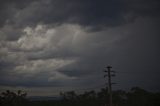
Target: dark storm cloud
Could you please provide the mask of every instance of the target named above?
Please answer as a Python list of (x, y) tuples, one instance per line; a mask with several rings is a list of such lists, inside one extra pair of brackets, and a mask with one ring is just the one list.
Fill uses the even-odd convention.
[[(110, 63), (117, 72), (117, 76), (114, 80), (120, 84), (119, 88), (137, 86), (141, 85), (147, 88), (151, 87), (151, 89), (160, 89), (160, 85), (156, 82), (159, 80), (159, 50), (159, 29), (160, 25), (159, 16), (159, 9), (160, 2), (157, 0), (33, 0), (1, 0), (0, 7), (0, 64), (0, 85), (8, 86), (47, 87), (58, 87), (60, 86), (65, 87), (69, 86), (71, 87), (80, 86), (84, 87), (92, 85), (104, 84), (106, 82), (103, 78), (103, 68)], [(91, 31), (86, 31), (87, 28)]]
[[(96, 38), (94, 39), (92, 43), (96, 43), (97, 39), (101, 38), (100, 42), (106, 41), (106, 43), (101, 44), (98, 48), (90, 49), (89, 51), (85, 51), (85, 55), (82, 56), (80, 63), (79, 62), (77, 66), (75, 64), (71, 67), (66, 68), (66, 69), (70, 69), (69, 71), (65, 69), (61, 71), (70, 76), (82, 76), (80, 77), (89, 76), (95, 76), (93, 75), (101, 76), (99, 75), (104, 76), (103, 75), (102, 71), (104, 66), (108, 64), (115, 66), (113, 70), (117, 70), (117, 77), (112, 79), (116, 79), (114, 80), (119, 83), (118, 87), (126, 86), (126, 85), (131, 87), (134, 85), (141, 86), (151, 90), (156, 90), (160, 89), (160, 87), (158, 83), (159, 78), (158, 76), (160, 72), (159, 64), (160, 60), (159, 55), (160, 51), (159, 50), (159, 33), (160, 33), (158, 29), (160, 24), (160, 22), (158, 18), (149, 18), (143, 19), (145, 18), (141, 18), (136, 20), (134, 24), (129, 24), (125, 27), (113, 28), (110, 33), (106, 32), (105, 35), (110, 35), (114, 38), (116, 38), (120, 35), (120, 39), (119, 39), (112, 44), (107, 44), (107, 38), (111, 40), (112, 39), (106, 36), (100, 36), (100, 34), (97, 34)], [(87, 54), (89, 55), (87, 57), (86, 54)]]
[[(118, 72), (119, 72), (116, 79), (120, 84), (123, 87), (131, 83), (131, 86), (141, 84), (136, 82), (143, 81), (140, 83), (145, 83), (144, 86), (148, 83), (155, 82), (153, 85), (158, 85), (156, 81), (159, 71), (158, 63), (159, 63), (158, 54), (159, 53), (158, 48), (159, 31), (158, 29), (160, 24), (158, 18), (138, 18), (134, 23), (109, 29), (96, 32), (84, 32), (78, 34), (76, 39), (72, 40), (75, 35), (74, 30), (82, 31), (75, 26), (70, 29), (71, 26), (62, 26), (59, 28), (54, 28), (53, 38), (48, 35), (45, 33), (40, 34), (41, 30), (34, 32), (33, 35), (30, 35), (31, 37), (24, 35), (23, 37), (28, 39), (24, 39), (24, 45), (22, 41), (24, 56), (27, 55), (27, 61), (34, 61), (33, 65), (26, 63), (19, 67), (23, 74), (14, 75), (10, 76), (12, 79), (12, 76), (17, 76), (18, 79), (7, 82), (7, 80), (3, 81), (3, 85), (8, 84), (14, 85), (29, 86), (70, 86), (70, 82), (72, 86), (77, 85), (87, 86), (90, 81), (98, 80), (92, 84), (99, 84), (99, 81), (103, 83), (103, 68), (108, 64), (113, 65)], [(52, 61), (46, 62), (50, 59), (76, 59), (76, 62), (70, 64), (54, 70), (54, 67), (47, 67)], [(44, 35), (41, 46), (45, 40), (46, 44), (44, 43), (45, 46), (46, 47), (39, 51), (35, 51), (37, 39), (41, 41), (40, 37)], [(51, 80), (51, 82), (48, 82), (48, 78), (54, 78), (52, 71), (59, 71), (60, 75), (61, 74), (67, 75), (66, 76), (61, 79)], [(150, 77), (150, 82), (145, 78), (147, 76), (151, 75), (152, 72), (156, 74), (156, 75), (153, 74), (154, 77)], [(70, 80), (66, 80), (66, 77), (75, 77), (78, 79)], [(128, 73), (126, 79), (124, 78), (125, 74), (122, 73), (124, 72)], [(143, 78), (141, 74), (145, 72), (145, 77)], [(151, 67), (154, 67), (154, 72), (152, 71)], [(39, 36), (35, 36), (38, 32)], [(20, 64), (23, 60), (19, 60)], [(57, 64), (53, 62), (51, 65)], [(24, 67), (28, 67), (27, 69), (23, 69)], [(26, 41), (30, 43), (25, 44)], [(158, 87), (154, 89), (159, 89)], [(24, 51), (28, 51), (30, 52), (25, 52)], [(47, 32), (48, 28), (45, 32)], [(47, 41), (44, 39), (48, 39)]]
[[(29, 25), (31, 26), (36, 24), (39, 23), (49, 24), (53, 24), (57, 25), (65, 23), (76, 23), (84, 26), (88, 26), (96, 30), (97, 29), (102, 28), (105, 26), (115, 26), (127, 23), (128, 22), (132, 21), (136, 18), (134, 17), (143, 16), (149, 16), (158, 15), (159, 5), (159, 1), (155, 0), (146, 0), (148, 1), (143, 0), (137, 1), (139, 0), (128, 0), (130, 1), (124, 0), (120, 0), (122, 1), (116, 0), (66, 0), (45, 0), (47, 1), (39, 0), (33, 0), (35, 1), (29, 0), (22, 1), (18, 0), (13, 0), (15, 1), (1, 1), (1, 10), (0, 14), (4, 17), (1, 17), (1, 27), (8, 19), (8, 22), (23, 26), (25, 25)], [(15, 11), (12, 11), (14, 7)]]
[(35, 0), (22, 0), (24, 1), (20, 0), (1, 0), (0, 3), (0, 17), (1, 15), (0, 20), (0, 27), (1, 27), (8, 21), (6, 20), (11, 20), (14, 16), (17, 10), (15, 9), (23, 9), (32, 2)]

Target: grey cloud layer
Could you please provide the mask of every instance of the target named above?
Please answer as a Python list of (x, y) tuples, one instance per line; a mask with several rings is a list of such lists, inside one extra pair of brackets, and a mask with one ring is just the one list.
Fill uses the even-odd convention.
[(78, 24), (83, 26), (92, 31), (94, 31), (102, 29), (105, 27), (116, 26), (125, 24), (129, 22), (133, 22), (137, 17), (141, 17), (148, 16), (152, 17), (159, 16), (158, 12), (160, 3), (158, 0), (135, 0), (120, 0), (122, 1), (116, 0), (103, 0), (99, 1), (95, 0), (61, 0), (23, 0), (23, 2), (20, 0), (12, 0), (14, 1), (6, 0), (1, 0), (0, 8), (0, 16), (1, 14), (0, 20), (1, 32), (0, 32), (3, 37), (3, 39), (10, 40), (16, 40), (22, 35), (21, 28), (25, 28), (27, 26), (34, 27), (38, 25), (36, 24), (45, 24), (53, 26), (53, 27), (59, 25), (66, 23), (69, 24)]
[[(155, 18), (154, 22), (150, 17), (145, 19), (139, 18), (136, 22), (132, 24), (128, 24), (124, 26), (113, 28), (96, 32), (87, 32), (79, 26), (75, 25), (64, 25), (57, 27), (52, 28), (48, 28), (43, 25), (39, 25), (34, 28), (26, 27), (24, 30), (26, 34), (22, 36), (16, 41), (12, 42), (12, 46), (6, 42), (3, 43), (6, 45), (1, 48), (1, 75), (3, 75), (2, 79), (1, 85), (10, 85), (15, 86), (17, 85), (26, 86), (86, 86), (91, 83), (89, 82), (96, 81), (92, 84), (97, 84), (101, 81), (104, 82), (103, 77), (103, 67), (107, 64), (113, 64), (113, 66), (118, 67), (118, 71), (123, 72), (131, 73), (127, 78), (133, 77), (132, 72), (136, 72), (136, 77), (138, 73), (143, 73), (143, 71), (147, 73), (151, 73), (151, 69), (145, 68), (148, 66), (153, 67), (158, 71), (158, 40), (157, 42), (159, 32), (156, 28), (157, 21)], [(156, 81), (154, 80), (159, 77), (153, 77), (149, 80)], [(123, 79), (118, 77), (117, 79), (123, 82)], [(153, 33), (154, 31), (154, 35), (150, 35)]]
[[(99, 82), (105, 83), (103, 78), (103, 74), (102, 70), (105, 65), (110, 64), (119, 72), (116, 79), (122, 86), (120, 87), (136, 85), (142, 85), (153, 88), (159, 89), (160, 87), (157, 83), (159, 70), (158, 64), (159, 62), (159, 45), (158, 41), (159, 37), (159, 30), (160, 24), (158, 11), (159, 7), (159, 0), (100, 0), (33, 0), (13, 0), (12, 2), (9, 0), (1, 0), (0, 7), (0, 30), (0, 85), (9, 86), (46, 87), (51, 86), (55, 87), (64, 86), (62, 87), (86, 86), (99, 84)], [(147, 79), (151, 73), (154, 73), (150, 79)], [(146, 73), (145, 76), (140, 73)], [(124, 71), (128, 74), (123, 74)]]
[(65, 23), (75, 23), (80, 24), (84, 26), (88, 26), (92, 27), (96, 26), (95, 28), (106, 26), (114, 26), (126, 23), (127, 22), (134, 20), (135, 17), (140, 16), (149, 16), (158, 15), (159, 5), (160, 4), (158, 0), (142, 0), (138, 1), (132, 0), (126, 1), (128, 0), (100, 0), (102, 1), (94, 0), (42, 0), (26, 0), (22, 2), (21, 0), (13, 0), (12, 2), (4, 0), (2, 0), (1, 3), (1, 10), (0, 14), (4, 17), (1, 17), (1, 26), (5, 24), (5, 23), (9, 23), (23, 26), (26, 25), (34, 25), (38, 23), (52, 24), (54, 23), (55, 25)]

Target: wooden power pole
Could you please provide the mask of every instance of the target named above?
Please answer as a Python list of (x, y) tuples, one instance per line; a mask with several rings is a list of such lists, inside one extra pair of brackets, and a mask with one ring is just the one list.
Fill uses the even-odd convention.
[(112, 66), (111, 68), (111, 66), (107, 66), (104, 72), (108, 72), (107, 73), (104, 77), (106, 77), (107, 75), (108, 79), (108, 86), (109, 100), (109, 106), (112, 106), (112, 85), (113, 83), (111, 81), (111, 77), (116, 75), (113, 73), (113, 74), (111, 73), (115, 71), (111, 71)]

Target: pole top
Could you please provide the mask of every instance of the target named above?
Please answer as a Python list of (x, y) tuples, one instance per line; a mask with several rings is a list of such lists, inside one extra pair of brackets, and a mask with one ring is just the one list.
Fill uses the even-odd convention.
[(108, 65), (106, 68), (108, 68), (108, 69), (113, 67)]

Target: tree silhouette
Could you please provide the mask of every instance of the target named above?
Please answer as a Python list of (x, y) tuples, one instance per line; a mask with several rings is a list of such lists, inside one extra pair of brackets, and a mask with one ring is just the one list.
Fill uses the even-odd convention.
[(0, 102), (1, 100), (1, 105), (4, 106), (15, 106), (20, 105), (25, 103), (26, 99), (26, 97), (27, 93), (24, 93), (20, 90), (17, 91), (17, 93), (13, 92), (9, 91), (11, 90), (7, 90), (4, 92), (2, 92), (0, 98), (1, 98)]
[[(72, 91), (61, 93), (60, 94), (63, 99), (57, 100), (49, 100), (45, 101), (41, 100), (37, 101), (31, 101), (27, 100), (26, 102), (26, 96), (27, 94), (20, 90), (15, 93), (8, 90), (4, 92), (1, 93), (0, 98), (0, 106), (104, 106), (105, 104), (108, 106), (109, 100), (108, 102), (109, 98), (108, 89), (106, 88), (104, 88), (97, 92), (93, 91), (95, 90), (87, 91), (83, 92), (85, 93), (78, 94), (74, 91)], [(119, 90), (113, 91), (113, 106), (160, 106), (160, 93), (158, 92), (150, 92), (138, 87), (132, 87), (130, 91), (126, 92), (127, 91)]]

